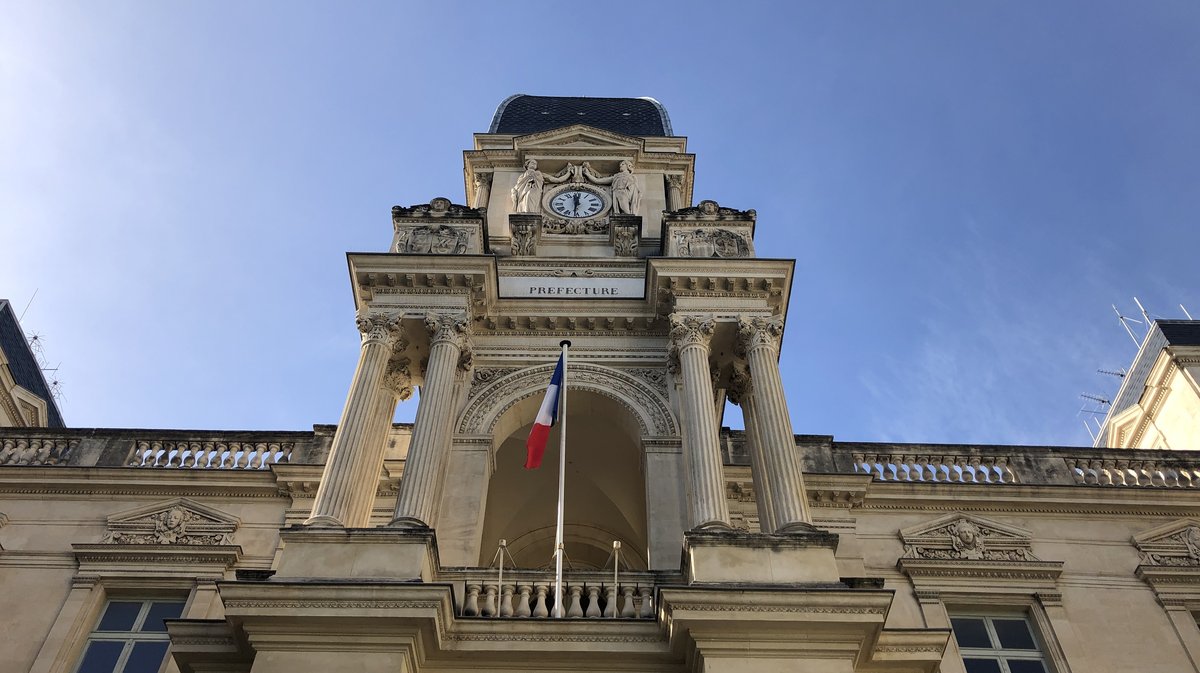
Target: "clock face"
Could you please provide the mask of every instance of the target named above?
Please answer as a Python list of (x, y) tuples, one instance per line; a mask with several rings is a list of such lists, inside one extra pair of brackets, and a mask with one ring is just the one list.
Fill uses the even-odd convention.
[(572, 189), (564, 191), (554, 196), (550, 201), (550, 207), (553, 212), (564, 217), (575, 218), (584, 218), (596, 215), (604, 209), (604, 203), (600, 196), (590, 191)]

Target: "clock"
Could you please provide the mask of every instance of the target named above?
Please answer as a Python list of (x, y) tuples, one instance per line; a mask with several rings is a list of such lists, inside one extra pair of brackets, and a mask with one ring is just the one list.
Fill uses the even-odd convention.
[(572, 188), (560, 192), (552, 196), (549, 201), (549, 207), (552, 212), (563, 217), (575, 219), (589, 218), (598, 215), (606, 209), (605, 200), (598, 194), (592, 191), (582, 189)]

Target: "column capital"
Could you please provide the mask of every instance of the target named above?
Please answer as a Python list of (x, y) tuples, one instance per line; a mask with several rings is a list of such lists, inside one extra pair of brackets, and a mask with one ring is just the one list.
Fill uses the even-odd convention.
[(670, 324), (669, 339), (670, 349), (675, 352), (681, 351), (688, 346), (699, 345), (707, 349), (715, 328), (715, 321), (711, 315), (671, 313), (669, 317)]
[(770, 317), (762, 316), (749, 317), (743, 316), (738, 318), (737, 347), (738, 354), (742, 355), (758, 348), (767, 347), (777, 352), (780, 348), (784, 325), (782, 316), (775, 315)]
[(391, 316), (379, 314), (360, 313), (355, 320), (361, 334), (362, 346), (371, 343), (381, 343), (395, 349), (402, 349), (407, 347), (407, 340), (404, 336), (398, 316)]
[(382, 385), (391, 392), (400, 400), (407, 400), (411, 398), (413, 391), (412, 376), (409, 368), (410, 362), (409, 358), (396, 358), (389, 361)]
[(467, 328), (468, 320), (465, 312), (440, 313), (431, 312), (426, 314), (424, 322), (430, 338), (430, 345), (432, 346), (438, 343), (449, 342), (461, 350), (466, 349), (468, 345), (468, 338)]

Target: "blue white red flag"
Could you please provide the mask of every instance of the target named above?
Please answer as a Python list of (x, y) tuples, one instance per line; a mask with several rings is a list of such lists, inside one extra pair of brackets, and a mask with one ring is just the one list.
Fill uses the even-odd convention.
[(551, 428), (557, 420), (560, 392), (563, 380), (563, 356), (560, 355), (558, 362), (529, 436), (526, 443), (527, 452), (526, 469), (534, 469), (540, 466)]

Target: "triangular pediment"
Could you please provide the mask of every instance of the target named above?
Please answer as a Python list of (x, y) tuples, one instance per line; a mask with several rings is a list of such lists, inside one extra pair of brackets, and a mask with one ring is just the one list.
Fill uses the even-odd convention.
[(982, 517), (959, 513), (952, 513), (922, 524), (904, 529), (899, 532), (904, 545), (904, 558), (1010, 561), (1038, 561), (1031, 552), (1031, 531)]
[(240, 519), (221, 511), (186, 498), (176, 498), (109, 515), (107, 523), (107, 532), (102, 542), (112, 544), (168, 544), (191, 545), (232, 545), (231, 536), (240, 525)]
[(1147, 530), (1133, 537), (1133, 542), (1141, 554), (1143, 565), (1160, 566), (1200, 566), (1200, 519), (1183, 518)]
[(620, 149), (642, 151), (644, 143), (641, 139), (581, 124), (579, 124), (517, 137), (513, 141), (513, 148), (519, 151), (528, 151), (532, 149), (547, 148), (559, 149), (568, 148), (589, 148)]

